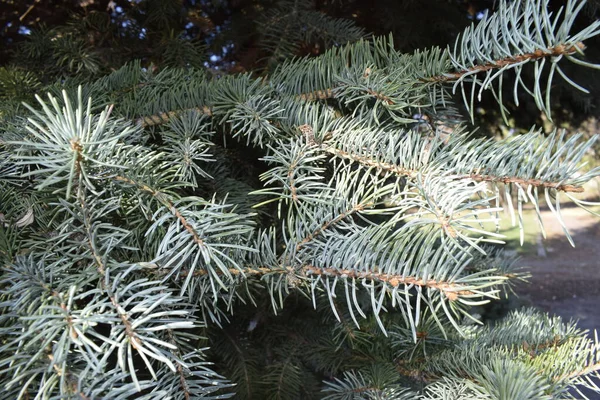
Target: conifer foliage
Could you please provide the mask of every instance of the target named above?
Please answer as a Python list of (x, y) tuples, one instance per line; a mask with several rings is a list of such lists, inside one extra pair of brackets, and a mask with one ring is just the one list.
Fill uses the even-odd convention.
[[(547, 206), (563, 226), (567, 240), (573, 242), (561, 216), (561, 201), (567, 198), (585, 209), (590, 204), (576, 196), (600, 169), (580, 169), (594, 141), (560, 131), (546, 135), (534, 128), (526, 134), (502, 140), (478, 138), (460, 112), (471, 114), (484, 93), (491, 92), (503, 112), (505, 103), (527, 96), (551, 119), (552, 87), (558, 79), (580, 90), (586, 90), (565, 72), (564, 64), (600, 69), (584, 57), (586, 42), (600, 32), (600, 21), (579, 30), (573, 27), (585, 3), (573, 0), (551, 14), (546, 0), (503, 1), (448, 46), (402, 54), (388, 37), (369, 37), (351, 21), (326, 16), (299, 2), (280, 2), (259, 20), (261, 58), (256, 71), (226, 75), (203, 65), (203, 48), (192, 38), (170, 34), (169, 50), (152, 67), (134, 59), (107, 73), (105, 66), (121, 58), (104, 59), (83, 41), (75, 24), (34, 33), (17, 55), (17, 61), (0, 69), (0, 362), (3, 399), (220, 399), (232, 397), (254, 399), (534, 399), (573, 398), (581, 386), (600, 393), (593, 379), (600, 368), (600, 344), (575, 325), (531, 309), (514, 311), (493, 326), (479, 325), (470, 308), (500, 298), (515, 281), (527, 278), (518, 261), (503, 251), (498, 224), (507, 215), (524, 235), (523, 204), (532, 203), (541, 221), (540, 207)], [(141, 5), (147, 26), (161, 28), (176, 2), (144, 1)], [(329, 48), (320, 55), (294, 57), (307, 42)], [(83, 22), (110, 36), (110, 23), (89, 15)], [(52, 57), (54, 71), (35, 69), (42, 57)], [(512, 99), (504, 98), (508, 84)]]

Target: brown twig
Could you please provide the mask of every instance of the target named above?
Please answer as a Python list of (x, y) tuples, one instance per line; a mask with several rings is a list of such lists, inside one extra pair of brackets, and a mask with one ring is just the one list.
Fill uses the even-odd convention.
[(441, 281), (437, 281), (432, 279), (426, 280), (414, 277), (392, 274), (386, 274), (369, 271), (361, 271), (345, 269), (322, 268), (309, 265), (302, 268), (303, 272), (307, 275), (332, 276), (345, 277), (357, 279), (366, 279), (374, 281), (383, 282), (395, 287), (400, 285), (424, 287), (441, 291), (451, 300), (457, 300), (459, 296), (468, 296), (476, 294), (462, 286), (453, 283)]
[(579, 193), (584, 192), (584, 187), (566, 184), (561, 184), (554, 182), (544, 181), (536, 179), (531, 179), (515, 177), (502, 177), (487, 175), (471, 174), (469, 175), (460, 176), (456, 179), (472, 179), (481, 182), (500, 182), (506, 184), (514, 183), (525, 186), (530, 186), (548, 188), (556, 189), (558, 191)]
[(120, 311), (124, 309), (119, 303), (115, 295), (113, 295), (107, 286), (104, 278), (106, 275), (106, 267), (101, 255), (98, 252), (94, 242), (93, 228), (86, 214), (87, 207), (84, 195), (80, 191), (79, 199), (84, 215), (83, 221), (86, 233), (88, 243), (92, 257), (96, 265), (96, 268), (102, 277), (100, 280), (100, 285), (107, 295), (125, 328), (126, 335), (128, 336), (132, 347), (139, 352), (139, 347), (142, 343), (134, 329), (127, 313)]
[[(159, 201), (165, 205), (173, 214), (179, 221), (182, 225), (192, 236), (194, 242), (200, 246), (204, 246), (204, 241), (200, 237), (194, 228), (174, 205), (170, 200), (166, 199), (159, 199)], [(161, 192), (158, 191), (144, 184), (135, 181), (129, 178), (121, 176), (116, 176), (113, 178), (117, 181), (124, 182), (137, 187), (141, 190), (150, 193), (153, 197), (157, 197)]]
[(296, 168), (298, 161), (296, 158), (290, 165), (288, 169), (288, 173), (287, 176), (290, 187), (290, 189), (292, 201), (296, 202), (298, 201), (297, 188), (295, 184), (294, 173), (294, 169)]
[(509, 65), (521, 63), (527, 61), (535, 61), (547, 57), (554, 57), (562, 55), (571, 55), (580, 52), (585, 49), (585, 45), (581, 42), (567, 45), (562, 44), (545, 49), (537, 49), (532, 52), (514, 56), (508, 57), (481, 65), (477, 65), (462, 71), (425, 78), (420, 79), (423, 82), (445, 82), (457, 80), (468, 74), (484, 72), (493, 69), (499, 69)]
[(299, 100), (311, 101), (322, 100), (328, 99), (334, 97), (334, 93), (333, 89), (326, 89), (322, 90), (318, 90), (313, 92), (305, 93), (298, 95)]
[(35, 6), (40, 0), (37, 0), (33, 3), (35, 4), (30, 5), (26, 11), (19, 17), (19, 21), (22, 22), (26, 17), (34, 8)]
[(367, 93), (389, 105), (391, 105), (395, 104), (393, 100), (387, 96), (383, 94), (370, 89), (369, 90), (368, 88)]
[(372, 206), (372, 203), (366, 203), (364, 204), (357, 204), (350, 209), (341, 213), (341, 214), (332, 219), (325, 222), (318, 228), (299, 242), (296, 247), (296, 250), (298, 250), (326, 230), (331, 226), (336, 224), (342, 220), (355, 213), (363, 210), (367, 207)]
[[(443, 293), (450, 300), (455, 301), (461, 296), (471, 296), (477, 294), (460, 285), (454, 283), (442, 281), (437, 281), (433, 279), (425, 280), (420, 278), (395, 274), (388, 274), (369, 271), (360, 271), (348, 269), (326, 268), (310, 265), (306, 265), (298, 269), (290, 267), (282, 267), (277, 269), (273, 269), (264, 267), (253, 268), (249, 268), (242, 270), (231, 268), (227, 271), (233, 276), (260, 276), (268, 274), (288, 274), (293, 273), (305, 277), (313, 275), (318, 276), (324, 276), (339, 277), (355, 279), (365, 279), (385, 283), (393, 287), (397, 287), (401, 285), (410, 286), (416, 286), (438, 290)], [(193, 271), (193, 276), (205, 276), (209, 274), (207, 270), (202, 269)], [(182, 271), (180, 277), (187, 277), (190, 272)]]
[(554, 379), (555, 382), (567, 379), (571, 379), (575, 378), (595, 372), (600, 370), (600, 362), (594, 364), (592, 364), (585, 368), (581, 370), (561, 375), (555, 378)]
[(374, 167), (383, 171), (389, 172), (401, 176), (414, 177), (418, 174), (418, 170), (406, 169), (391, 163), (377, 161), (361, 155), (353, 154), (337, 148), (324, 146), (322, 150), (337, 157), (347, 159), (369, 167)]
[(145, 128), (148, 127), (162, 124), (167, 122), (173, 118), (178, 116), (187, 111), (196, 111), (200, 113), (205, 115), (212, 116), (212, 111), (207, 105), (184, 110), (174, 111), (165, 112), (149, 116), (141, 117), (134, 121), (138, 125), (140, 125)]
[[(526, 186), (530, 186), (556, 189), (554, 190), (565, 192), (573, 192), (580, 193), (584, 192), (584, 187), (567, 184), (563, 184), (535, 179), (512, 177), (475, 174), (468, 174), (455, 177), (455, 179), (471, 179), (478, 182), (488, 182), (503, 183), (507, 184), (514, 183)], [(417, 176), (418, 172), (417, 170), (406, 169), (398, 166), (392, 163), (380, 162), (361, 155), (354, 154), (332, 147), (323, 147), (325, 151), (335, 156), (353, 161), (369, 167), (374, 167), (383, 171), (392, 173), (399, 176), (403, 176), (411, 178)]]

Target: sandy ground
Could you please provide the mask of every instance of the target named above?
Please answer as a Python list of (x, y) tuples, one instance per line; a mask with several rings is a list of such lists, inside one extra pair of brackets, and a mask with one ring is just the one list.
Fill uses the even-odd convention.
[[(527, 266), (531, 273), (530, 284), (518, 286), (516, 292), (525, 301), (552, 314), (560, 315), (564, 320), (577, 319), (581, 328), (589, 330), (592, 337), (595, 329), (600, 334), (600, 219), (577, 207), (572, 207), (560, 210), (574, 240), (576, 247), (572, 247), (565, 238), (562, 228), (553, 214), (549, 211), (543, 212), (543, 220), (547, 235), (545, 241), (539, 236), (537, 254), (522, 256), (522, 265)], [(585, 392), (589, 399), (600, 399), (600, 394)]]
[(537, 254), (522, 256), (522, 265), (527, 266), (531, 273), (530, 284), (517, 287), (517, 294), (545, 311), (556, 314), (568, 320), (572, 318), (578, 319), (581, 327), (588, 330), (600, 329), (600, 219), (577, 207), (562, 209), (562, 215), (577, 247), (572, 247), (566, 239), (558, 221), (550, 211), (544, 211), (542, 215), (547, 237), (544, 241), (540, 235)]

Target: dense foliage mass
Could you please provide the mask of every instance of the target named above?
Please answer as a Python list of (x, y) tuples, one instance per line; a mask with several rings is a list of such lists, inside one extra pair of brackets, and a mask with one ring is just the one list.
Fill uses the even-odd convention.
[[(370, 37), (352, 21), (328, 16), (301, 2), (283, 2), (259, 9), (256, 68), (237, 74), (230, 59), (206, 59), (206, 44), (193, 34), (159, 36), (179, 15), (180, 1), (136, 1), (130, 12), (92, 13), (66, 24), (34, 31), (0, 71), (0, 360), (2, 396), (13, 399), (151, 399), (236, 398), (311, 399), (573, 399), (581, 386), (599, 392), (593, 380), (600, 368), (600, 345), (575, 325), (530, 309), (514, 311), (491, 326), (480, 323), (471, 308), (501, 298), (515, 281), (527, 278), (515, 259), (504, 252), (498, 221), (506, 216), (524, 233), (523, 206), (530, 202), (538, 214), (547, 205), (564, 227), (560, 209), (565, 198), (585, 209), (590, 203), (577, 196), (600, 169), (580, 169), (595, 140), (557, 130), (547, 135), (533, 127), (528, 133), (498, 140), (476, 136), (464, 113), (473, 119), (479, 99), (490, 92), (506, 119), (508, 102), (518, 105), (527, 96), (551, 122), (552, 90), (557, 81), (586, 92), (568, 73), (571, 67), (600, 68), (584, 58), (586, 43), (600, 32), (600, 22), (575, 27), (585, 3), (574, 0), (552, 13), (544, 0), (499, 2), (497, 8), (463, 31), (452, 45), (407, 53), (397, 49), (391, 37)], [(195, 13), (198, 27), (209, 24), (199, 3)], [(147, 37), (160, 38), (158, 47), (136, 46)], [(114, 52), (97, 52), (110, 43), (120, 43)]]

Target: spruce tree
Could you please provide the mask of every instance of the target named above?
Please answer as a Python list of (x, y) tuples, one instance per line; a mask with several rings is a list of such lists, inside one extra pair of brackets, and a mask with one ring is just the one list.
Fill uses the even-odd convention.
[[(466, 29), (448, 46), (403, 53), (389, 37), (370, 37), (352, 21), (324, 14), (300, 1), (255, 7), (257, 51), (253, 71), (229, 73), (207, 62), (208, 42), (189, 32), (176, 33), (172, 24), (183, 19), (181, 1), (133, 1), (129, 16), (91, 11), (64, 24), (34, 31), (0, 70), (0, 386), (5, 399), (314, 399), (575, 399), (583, 386), (599, 393), (600, 344), (574, 324), (532, 309), (515, 310), (493, 325), (480, 324), (471, 308), (500, 298), (527, 275), (515, 258), (504, 251), (498, 221), (508, 217), (524, 234), (523, 206), (532, 203), (543, 231), (540, 207), (547, 206), (565, 228), (565, 240), (573, 241), (561, 217), (562, 200), (586, 209), (592, 204), (576, 195), (600, 173), (600, 168), (581, 169), (595, 140), (558, 130), (547, 135), (534, 127), (527, 133), (496, 141), (477, 134), (473, 124), (476, 104), (489, 92), (506, 118), (506, 104), (531, 97), (541, 112), (552, 119), (552, 88), (559, 82), (586, 91), (569, 73), (572, 64), (596, 70), (600, 67), (583, 58), (587, 42), (600, 32), (599, 21), (576, 29), (585, 2), (572, 0), (550, 13), (547, 0), (499, 1), (496, 9)], [(205, 14), (192, 7), (196, 27), (207, 23)], [(224, 37), (243, 36), (245, 24), (224, 32)], [(226, 40), (216, 34), (209, 39), (215, 43)]]

